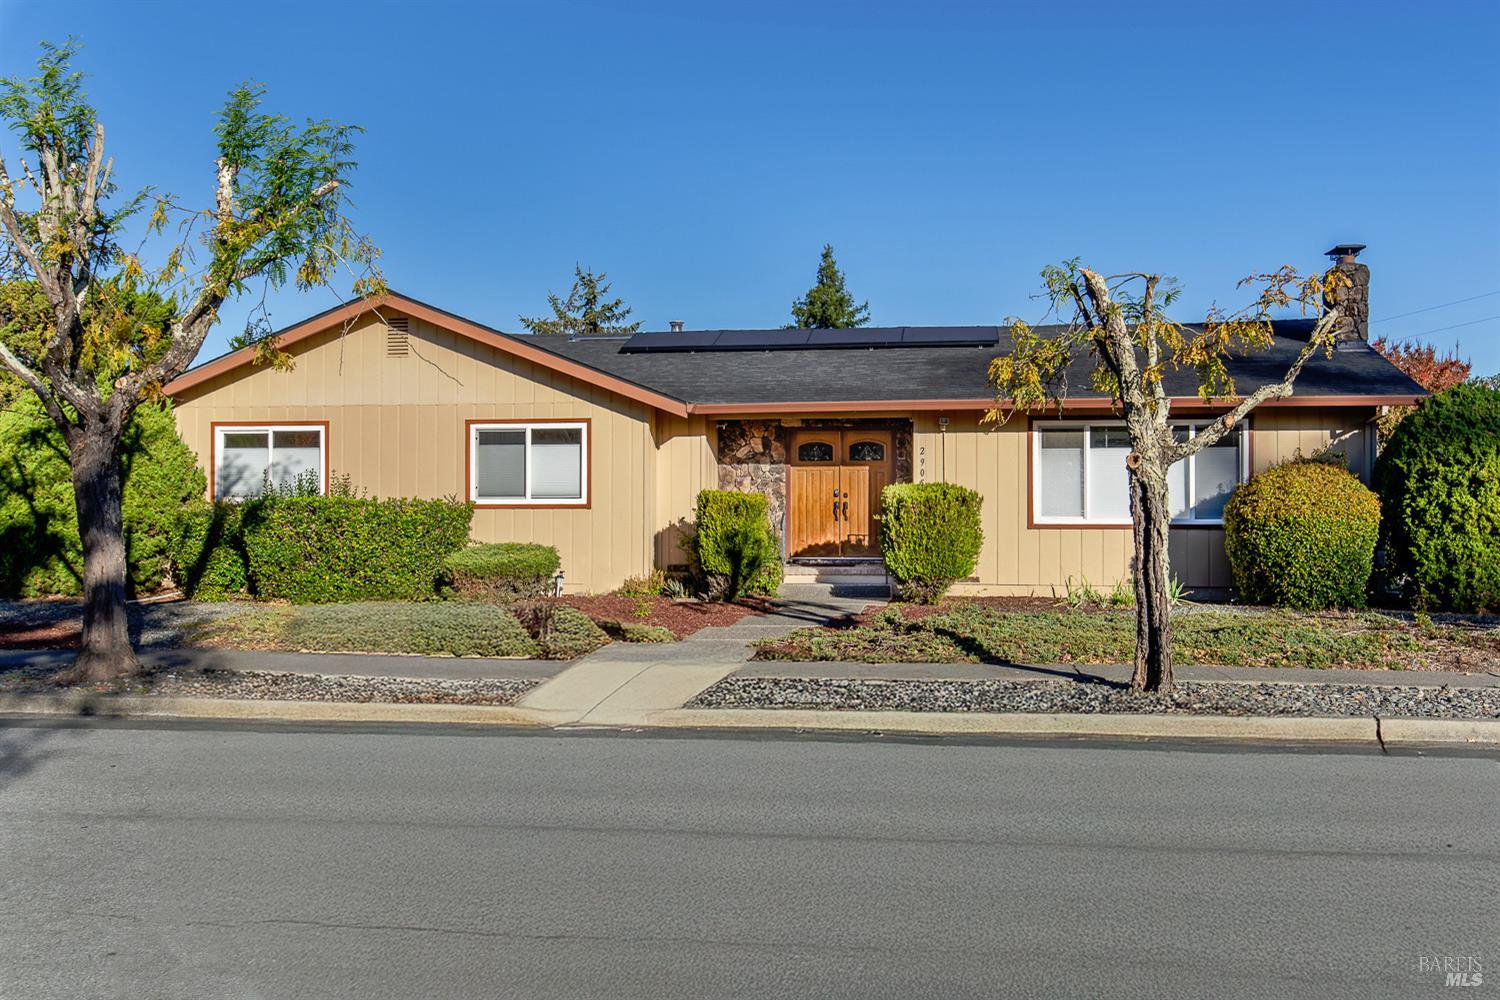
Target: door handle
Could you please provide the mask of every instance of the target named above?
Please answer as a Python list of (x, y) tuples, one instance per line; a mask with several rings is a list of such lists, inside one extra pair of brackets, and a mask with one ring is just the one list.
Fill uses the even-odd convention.
[(842, 514), (843, 520), (848, 521), (848, 501), (844, 499), (842, 507)]

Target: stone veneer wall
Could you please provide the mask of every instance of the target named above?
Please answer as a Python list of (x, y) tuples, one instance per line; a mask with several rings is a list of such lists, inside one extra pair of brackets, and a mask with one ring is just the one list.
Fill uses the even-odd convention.
[[(786, 527), (789, 429), (778, 420), (726, 420), (718, 424), (716, 453), (719, 489), (761, 493), (768, 498), (768, 514), (779, 535), (784, 536)], [(800, 426), (812, 428), (884, 429), (892, 432), (895, 482), (913, 481), (913, 440), (911, 419), (807, 419)]]
[(720, 489), (760, 493), (768, 497), (768, 515), (780, 538), (784, 535), (788, 476), (787, 465), (787, 430), (778, 420), (749, 421), (730, 420), (719, 423), (717, 437), (718, 485)]

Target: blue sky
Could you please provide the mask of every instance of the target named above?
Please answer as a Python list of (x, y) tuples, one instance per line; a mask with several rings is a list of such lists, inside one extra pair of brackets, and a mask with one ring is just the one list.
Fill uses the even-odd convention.
[[(1034, 316), (1038, 269), (1071, 255), (1108, 270), (1157, 270), (1185, 283), (1180, 319), (1196, 319), (1211, 302), (1237, 306), (1236, 279), (1284, 263), (1315, 269), (1334, 242), (1367, 242), (1375, 332), (1458, 345), (1482, 373), (1500, 370), (1500, 93), (1494, 73), (1500, 3), (1086, 4), (851, 3), (232, 4), (0, 2), (0, 72), (29, 71), (39, 40), (79, 35), (121, 180), (210, 201), (214, 115), (231, 85), (246, 78), (266, 82), (274, 110), (362, 124), (354, 219), (382, 246), (392, 287), (506, 330), (543, 309), (548, 289), (565, 292), (575, 260), (606, 272), (649, 329), (680, 318), (691, 328), (780, 326), (812, 278), (821, 244), (832, 241), (855, 294), (869, 299), (875, 324), (998, 323), (1009, 315)], [(327, 292), (272, 300), (278, 327), (335, 303)], [(218, 354), (249, 308), (231, 307), (202, 355)]]

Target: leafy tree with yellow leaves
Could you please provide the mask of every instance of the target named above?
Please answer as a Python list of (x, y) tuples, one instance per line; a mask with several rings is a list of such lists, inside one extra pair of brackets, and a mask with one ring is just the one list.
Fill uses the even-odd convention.
[[(0, 155), (0, 279), (10, 290), (0, 301), (0, 369), (34, 393), (67, 449), (83, 553), (83, 636), (72, 679), (102, 680), (134, 673), (141, 667), (130, 645), (125, 610), (127, 567), (122, 531), (121, 439), (136, 408), (187, 368), (217, 321), (222, 304), (259, 286), (308, 288), (331, 285), (340, 272), (348, 273), (354, 294), (372, 296), (383, 290), (373, 245), (355, 233), (344, 213), (356, 127), (319, 121), (298, 125), (261, 109), (262, 87), (246, 84), (231, 90), (215, 130), (218, 146), (211, 207), (195, 208), (149, 188), (122, 198), (112, 178), (113, 161), (105, 156), (105, 131), (72, 64), (78, 45), (43, 45), (36, 76), (0, 79), (0, 117), (18, 142), (15, 177)], [(150, 266), (124, 243), (130, 224), (149, 211), (139, 243), (164, 250), (159, 265)], [(272, 337), (257, 342), (257, 358), (286, 364)]]
[[(1064, 322), (1063, 331), (1046, 337), (1023, 321), (1012, 323), (1013, 350), (992, 362), (988, 375), (998, 397), (987, 418), (1001, 421), (1016, 411), (1035, 412), (1066, 401), (1065, 375), (1075, 355), (1085, 352), (1093, 359), (1092, 386), (1109, 397), (1126, 424), (1132, 449), (1126, 461), (1134, 542), (1133, 570), (1137, 629), (1132, 689), (1139, 691), (1166, 691), (1172, 688), (1169, 535), (1171, 518), (1168, 471), (1172, 465), (1218, 442), (1262, 402), (1292, 395), (1294, 382), (1314, 353), (1333, 350), (1340, 313), (1334, 293), (1349, 281), (1336, 268), (1323, 275), (1303, 276), (1290, 266), (1240, 282), (1258, 290), (1253, 303), (1233, 315), (1212, 310), (1203, 324), (1190, 326), (1173, 321), (1166, 312), (1181, 294), (1175, 281), (1150, 273), (1101, 274), (1073, 259), (1042, 271), (1048, 313)], [(1270, 313), (1290, 307), (1317, 314), (1316, 323), (1281, 380), (1263, 385), (1240, 397), (1224, 361), (1232, 354), (1268, 349), (1274, 341)], [(1224, 413), (1188, 435), (1169, 422), (1171, 402), (1162, 382), (1168, 372), (1185, 369), (1195, 372), (1200, 400), (1223, 405)]]

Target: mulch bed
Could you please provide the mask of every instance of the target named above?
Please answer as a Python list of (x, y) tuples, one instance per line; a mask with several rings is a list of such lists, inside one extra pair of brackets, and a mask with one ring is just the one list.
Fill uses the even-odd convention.
[(771, 608), (765, 600), (747, 599), (733, 603), (693, 601), (677, 601), (663, 597), (631, 597), (619, 595), (579, 596), (562, 597), (563, 602), (581, 611), (596, 621), (607, 621), (659, 626), (671, 631), (676, 638), (682, 639), (706, 627), (730, 626), (747, 616), (767, 613)]
[(0, 649), (77, 649), (81, 638), (81, 622), (65, 622), (14, 630), (0, 634)]

